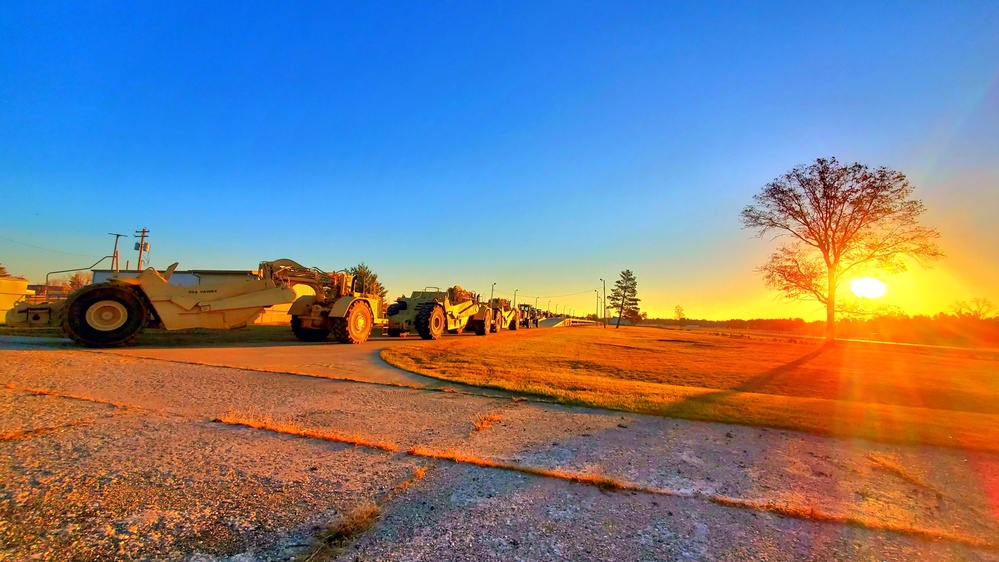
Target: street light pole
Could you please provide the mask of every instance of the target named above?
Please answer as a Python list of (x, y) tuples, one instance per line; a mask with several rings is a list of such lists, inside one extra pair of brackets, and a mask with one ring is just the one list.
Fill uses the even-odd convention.
[(596, 303), (595, 318), (599, 317), (600, 295), (599, 291), (598, 289), (594, 289), (596, 298)]
[(550, 306), (551, 302), (551, 300), (549, 300), (546, 307), (546, 312), (550, 314), (551, 312)]
[(599, 278), (603, 284), (603, 310), (601, 315), (603, 323), (603, 327), (605, 328), (607, 327), (606, 312), (606, 282), (603, 278)]
[(489, 305), (492, 306), (494, 293), (496, 282), (493, 282), (491, 288)]
[(520, 289), (515, 289), (514, 297), (513, 302), (513, 306), (515, 309), (517, 305), (516, 296), (517, 298), (517, 293), (519, 290)]

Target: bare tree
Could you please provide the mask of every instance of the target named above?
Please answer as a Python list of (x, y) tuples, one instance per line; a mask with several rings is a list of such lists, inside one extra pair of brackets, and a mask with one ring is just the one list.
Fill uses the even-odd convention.
[(920, 200), (909, 199), (915, 189), (901, 173), (882, 167), (872, 170), (863, 164), (842, 165), (834, 158), (820, 159), (811, 164), (798, 166), (764, 186), (754, 198), (755, 204), (745, 207), (741, 213), (744, 227), (758, 230), (759, 237), (774, 231), (777, 237), (788, 236), (790, 241), (779, 246), (766, 263), (758, 269), (768, 287), (779, 291), (789, 298), (814, 299), (826, 306), (826, 341), (831, 344), (835, 339), (836, 292), (842, 281), (866, 270), (876, 269), (888, 272), (900, 272), (906, 269), (905, 256), (923, 265), (944, 256), (935, 243), (939, 231), (918, 225), (918, 218), (926, 210)]
[(68, 283), (70, 290), (76, 290), (92, 283), (92, 273), (76, 272), (68, 279)]
[(685, 319), (685, 313), (684, 308), (680, 305), (676, 305), (675, 308), (675, 317), (677, 321), (681, 321)]
[(995, 316), (999, 310), (989, 299), (977, 297), (968, 302), (964, 301), (957, 301), (951, 308), (957, 316), (964, 318), (987, 319)]

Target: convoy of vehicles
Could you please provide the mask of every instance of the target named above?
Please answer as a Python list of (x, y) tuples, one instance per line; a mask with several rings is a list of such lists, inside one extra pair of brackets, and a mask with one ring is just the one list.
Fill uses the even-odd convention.
[[(305, 267), (288, 258), (261, 263), (255, 275), (190, 286), (169, 283), (178, 264), (174, 263), (164, 271), (148, 268), (134, 276), (113, 275), (108, 281), (85, 286), (74, 291), (65, 299), (41, 303), (20, 302), (6, 314), (7, 324), (26, 326), (59, 325), (67, 336), (79, 344), (89, 347), (115, 347), (130, 344), (147, 328), (174, 330), (194, 328), (231, 329), (247, 326), (271, 306), (287, 304), (292, 332), (301, 341), (318, 343), (332, 335), (337, 342), (352, 344), (366, 342), (374, 330), (385, 328), (389, 336), (416, 335), (428, 340), (437, 340), (445, 333), (473, 332), (480, 336), (506, 329), (539, 327), (540, 311), (527, 304), (513, 305), (506, 299), (494, 298), (486, 302), (480, 296), (457, 285), (442, 291), (434, 286), (398, 299), (384, 310), (379, 296), (359, 291), (353, 275), (348, 271), (326, 272), (316, 267)], [(312, 294), (302, 295), (292, 287), (303, 286), (310, 287)]]

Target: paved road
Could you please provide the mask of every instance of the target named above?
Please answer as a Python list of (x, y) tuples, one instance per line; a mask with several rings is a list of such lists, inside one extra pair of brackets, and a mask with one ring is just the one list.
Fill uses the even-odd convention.
[[(283, 560), (306, 551), (318, 527), (370, 501), (381, 507), (380, 521), (342, 553), (341, 560), (831, 560), (999, 560), (999, 533), (999, 489), (990, 486), (999, 470), (998, 457), (945, 449), (895, 446), (822, 438), (792, 432), (674, 420), (516, 400), (397, 371), (381, 362), (376, 352), (390, 345), (435, 345), (431, 342), (386, 340), (359, 346), (319, 344), (84, 351), (57, 340), (0, 337), (0, 437), (0, 560), (49, 559)], [(234, 414), (270, 422), (273, 429), (300, 429), (397, 447), (390, 451), (213, 422)], [(513, 467), (559, 471), (546, 476), (407, 454), (411, 448)], [(600, 475), (634, 487), (634, 492), (609, 492), (564, 476)], [(492, 426), (476, 432), (473, 422), (496, 419)]]

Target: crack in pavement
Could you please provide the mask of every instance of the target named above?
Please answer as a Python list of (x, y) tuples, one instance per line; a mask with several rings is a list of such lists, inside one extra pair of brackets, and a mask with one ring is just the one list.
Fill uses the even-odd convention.
[[(513, 464), (449, 451), (439, 451), (426, 447), (414, 446), (405, 452), (406, 455), (471, 465), (483, 468), (517, 472), (539, 477), (555, 479), (598, 488), (605, 491), (618, 491), (703, 500), (725, 507), (747, 510), (768, 512), (783, 517), (823, 523), (838, 524), (935, 540), (943, 540), (975, 547), (999, 551), (999, 542), (986, 540), (943, 531), (910, 527), (879, 521), (872, 518), (838, 515), (825, 512), (820, 509), (757, 501), (712, 494), (694, 490), (690, 491), (655, 488), (633, 484), (600, 474), (590, 474)], [(356, 446), (392, 451), (381, 444), (371, 444), (361, 440), (350, 440), (316, 431), (303, 430), (291, 432), (259, 422), (253, 424), (217, 419), (212, 421), (274, 433), (294, 435), (302, 438), (352, 444)]]

